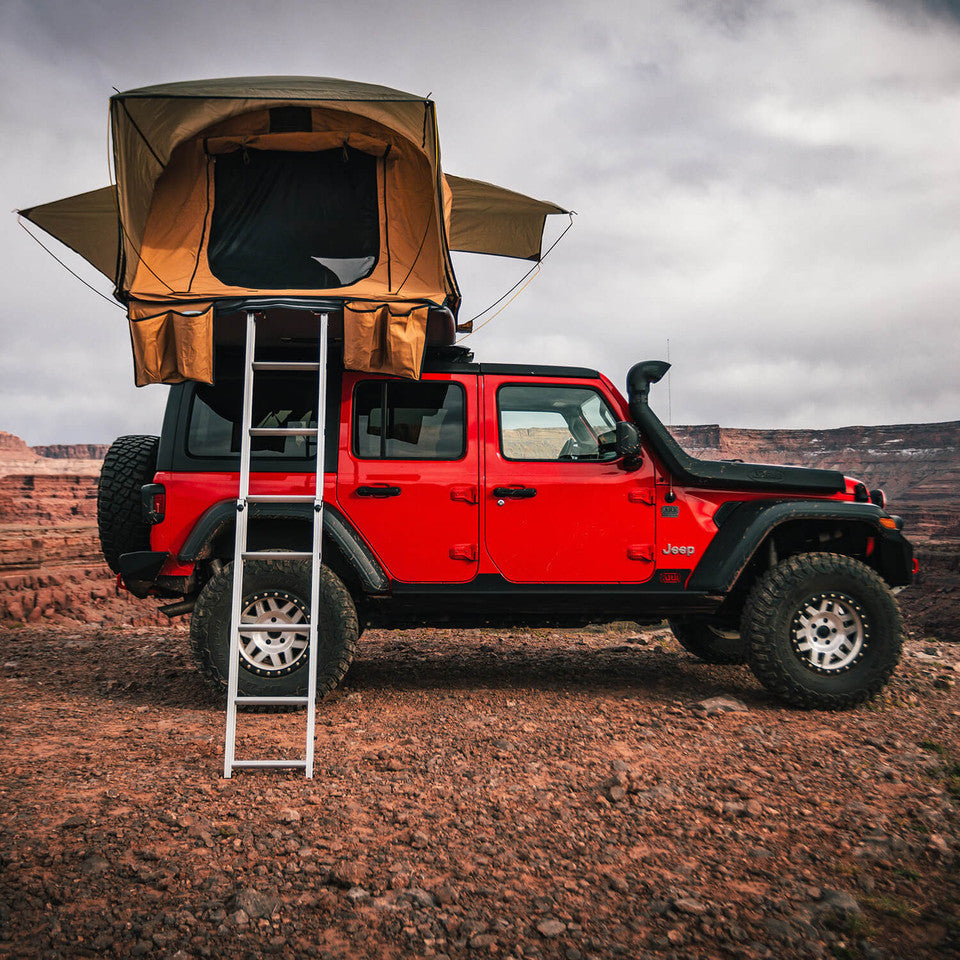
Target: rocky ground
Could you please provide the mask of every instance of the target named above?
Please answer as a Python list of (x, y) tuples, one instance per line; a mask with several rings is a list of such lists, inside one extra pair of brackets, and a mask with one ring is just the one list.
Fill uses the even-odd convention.
[[(67, 626), (1, 624), (0, 723), (5, 767), (0, 786), (0, 956), (15, 958), (384, 957), (641, 958), (941, 958), (960, 955), (960, 695), (960, 645), (910, 640), (900, 669), (879, 701), (849, 713), (801, 712), (774, 704), (744, 668), (706, 667), (680, 651), (668, 633), (623, 625), (576, 631), (419, 631), (365, 634), (346, 685), (318, 710), (317, 777), (307, 782), (294, 773), (242, 772), (221, 780), (223, 715), (192, 669), (183, 628)], [(241, 716), (242, 753), (269, 756), (300, 751), (301, 714)]]

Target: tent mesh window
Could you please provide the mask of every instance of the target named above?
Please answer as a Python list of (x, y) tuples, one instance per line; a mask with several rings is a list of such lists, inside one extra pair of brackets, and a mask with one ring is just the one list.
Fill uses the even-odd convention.
[(312, 115), (309, 107), (287, 106), (269, 109), (270, 133), (301, 132), (312, 132)]
[(379, 207), (377, 187), (377, 157), (345, 147), (307, 153), (245, 149), (214, 158), (214, 200), (208, 248), (209, 265), (213, 275), (226, 285), (262, 289), (323, 289), (349, 286), (373, 272), (379, 256)]

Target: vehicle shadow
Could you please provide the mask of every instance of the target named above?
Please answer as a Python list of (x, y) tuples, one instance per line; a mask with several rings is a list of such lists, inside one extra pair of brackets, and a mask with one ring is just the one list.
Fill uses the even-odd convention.
[[(460, 691), (562, 691), (574, 695), (643, 696), (655, 702), (694, 701), (717, 695), (729, 695), (758, 706), (770, 700), (746, 668), (703, 665), (688, 654), (659, 646), (599, 641), (593, 636), (580, 637), (575, 632), (551, 637), (501, 636), (494, 631), (465, 635), (451, 631), (381, 632), (361, 639), (355, 659), (340, 688), (327, 699), (332, 703), (354, 691), (392, 697), (409, 692)], [(125, 702), (132, 706), (222, 710), (224, 697), (206, 684), (194, 665), (186, 633), (159, 631), (148, 636), (111, 632), (66, 641), (52, 633), (30, 639), (46, 649), (18, 665), (17, 674), (27, 692), (33, 689), (38, 695)]]
[(719, 667), (703, 664), (687, 654), (668, 650), (656, 650), (624, 644), (599, 650), (588, 647), (573, 647), (562, 639), (553, 646), (546, 644), (512, 646), (510, 641), (495, 645), (479, 641), (429, 652), (419, 645), (412, 650), (396, 649), (359, 652), (346, 677), (343, 685), (351, 690), (388, 692), (493, 690), (518, 693), (527, 690), (567, 692), (572, 695), (594, 694), (641, 695), (655, 701), (695, 701), (722, 694), (760, 703), (768, 698), (745, 667)]

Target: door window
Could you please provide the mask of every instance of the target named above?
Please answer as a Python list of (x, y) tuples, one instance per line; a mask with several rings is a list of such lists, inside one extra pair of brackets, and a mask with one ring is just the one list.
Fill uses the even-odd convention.
[(354, 393), (353, 416), (353, 452), (359, 459), (436, 460), (458, 460), (465, 454), (465, 395), (462, 386), (456, 383), (393, 381), (366, 381), (357, 385)]
[(501, 386), (497, 394), (501, 452), (507, 460), (552, 461), (603, 461), (616, 459), (616, 417), (600, 393), (588, 387), (545, 384), (515, 384)]

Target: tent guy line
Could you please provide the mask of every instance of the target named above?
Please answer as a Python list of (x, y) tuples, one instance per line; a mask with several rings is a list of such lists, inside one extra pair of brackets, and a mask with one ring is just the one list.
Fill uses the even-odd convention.
[(113, 307), (119, 309), (124, 309), (120, 303), (112, 299), (97, 289), (73, 270), (62, 260), (47, 246), (25, 226), (20, 211), (12, 211), (17, 214), (17, 221), (19, 226), (48, 254), (71, 275), (94, 293)]
[[(522, 276), (499, 298), (470, 319), (468, 322), (471, 326), (475, 321), (502, 302), (536, 270), (537, 271), (550, 253), (560, 242), (573, 225), (576, 211), (568, 211), (569, 223), (534, 265)], [(485, 326), (502, 311), (498, 312), (474, 329), (469, 330), (461, 340)], [(517, 298), (512, 298), (511, 303)], [(523, 290), (527, 285), (525, 284)]]

